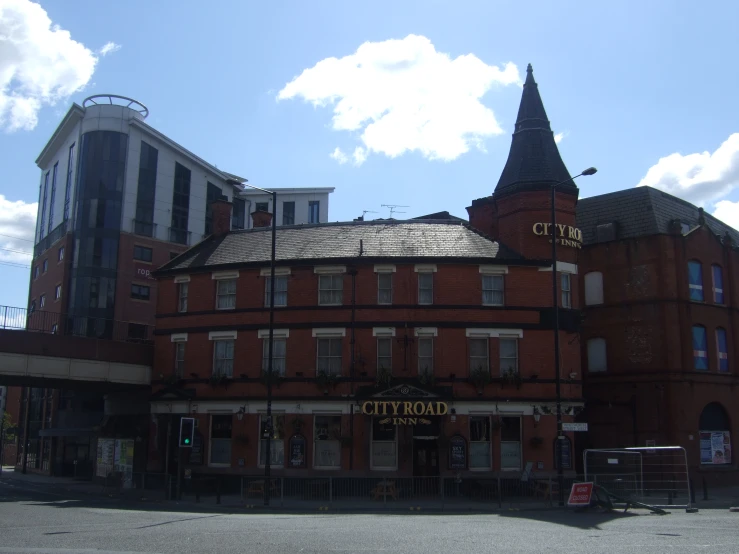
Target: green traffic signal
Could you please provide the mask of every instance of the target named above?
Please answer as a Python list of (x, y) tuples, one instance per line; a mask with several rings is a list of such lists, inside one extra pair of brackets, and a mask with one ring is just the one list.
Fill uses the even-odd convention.
[(190, 439), (189, 438), (185, 438), (184, 442), (185, 444), (189, 444), (190, 443)]

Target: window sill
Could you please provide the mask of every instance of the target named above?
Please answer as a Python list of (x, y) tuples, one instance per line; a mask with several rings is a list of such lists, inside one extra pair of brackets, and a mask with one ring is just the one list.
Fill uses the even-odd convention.
[(153, 263), (152, 261), (148, 261), (135, 258), (132, 259), (136, 262), (147, 264), (149, 265), (153, 265)]
[(484, 467), (474, 468), (470, 467), (469, 470), (469, 471), (474, 472), (487, 472), (492, 471), (492, 467)]
[(235, 305), (234, 307), (222, 308), (216, 307), (215, 309), (219, 311), (225, 311), (234, 310), (236, 309)]
[(134, 302), (145, 303), (149, 303), (150, 301), (150, 299), (144, 300), (145, 299), (130, 298), (130, 300)]
[(233, 466), (231, 464), (221, 463), (208, 463), (208, 467), (213, 468), (229, 468)]
[(343, 303), (318, 303), (318, 306), (343, 306)]
[(505, 307), (505, 304), (496, 304), (486, 303), (482, 303), (482, 306), (489, 307)]
[(371, 471), (397, 471), (397, 466), (393, 467), (370, 467)]
[(313, 469), (317, 470), (336, 471), (340, 470), (342, 468), (339, 466), (313, 466)]

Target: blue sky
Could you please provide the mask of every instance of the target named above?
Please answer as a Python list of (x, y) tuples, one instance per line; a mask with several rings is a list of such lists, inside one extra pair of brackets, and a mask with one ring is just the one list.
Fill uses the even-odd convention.
[[(739, 228), (739, 109), (736, 101), (739, 79), (734, 63), (739, 44), (735, 27), (739, 12), (736, 2), (667, 0), (604, 2), (580, 1), (450, 1), (358, 2), (130, 1), (117, 5), (89, 0), (42, 1), (39, 9), (26, 0), (5, 0), (0, 8), (0, 29), (10, 22), (32, 30), (23, 44), (0, 46), (0, 145), (5, 173), (0, 185), (0, 234), (31, 238), (40, 173), (33, 162), (71, 103), (97, 93), (114, 93), (137, 98), (151, 110), (148, 122), (206, 160), (261, 187), (334, 186), (329, 219), (349, 220), (370, 209), (368, 218), (389, 216), (382, 204), (408, 205), (402, 218), (443, 210), (465, 217), (470, 200), (492, 193), (507, 156), (527, 62), (531, 63), (554, 131), (563, 135), (559, 148), (571, 174), (594, 164), (600, 173), (579, 181), (582, 197), (650, 183), (695, 202)], [(0, 264), (0, 304), (25, 305), (29, 270)], [(0, 236), (0, 261), (23, 264), (30, 257), (6, 250), (30, 250), (33, 244)]]

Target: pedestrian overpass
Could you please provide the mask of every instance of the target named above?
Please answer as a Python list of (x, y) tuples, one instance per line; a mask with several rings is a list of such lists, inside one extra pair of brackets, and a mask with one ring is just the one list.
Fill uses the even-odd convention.
[[(49, 312), (29, 312), (25, 309), (0, 306), (0, 385), (74, 389), (117, 390), (128, 388), (142, 388), (150, 386), (153, 354), (153, 345), (150, 339), (151, 329), (143, 329), (141, 325), (134, 327), (135, 332), (132, 338), (129, 324), (122, 322), (95, 321), (90, 324), (90, 320), (80, 321), (62, 314)], [(100, 339), (90, 335), (105, 336)]]

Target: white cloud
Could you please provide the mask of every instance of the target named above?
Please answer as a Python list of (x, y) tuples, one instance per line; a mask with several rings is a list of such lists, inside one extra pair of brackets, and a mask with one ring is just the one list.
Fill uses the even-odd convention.
[(363, 164), (367, 157), (367, 153), (365, 149), (358, 145), (355, 149), (352, 155), (355, 166), (359, 166)]
[(30, 253), (33, 248), (33, 244), (38, 206), (37, 202), (29, 203), (21, 201), (8, 201), (5, 196), (0, 194), (0, 249), (0, 261), (7, 261), (15, 263), (30, 264), (31, 256), (20, 252)]
[(561, 132), (554, 135), (555, 144), (556, 143), (558, 144), (569, 134), (565, 132)]
[(348, 156), (337, 146), (335, 149), (329, 156), (340, 164), (345, 164), (348, 160)]
[(427, 159), (453, 160), (475, 147), (482, 150), (484, 138), (503, 133), (493, 112), (479, 101), (494, 86), (521, 84), (518, 68), (511, 62), (502, 67), (487, 65), (471, 53), (452, 59), (448, 54), (437, 52), (430, 40), (423, 36), (409, 35), (403, 39), (363, 43), (354, 54), (339, 58), (326, 58), (293, 79), (278, 93), (278, 100), (301, 98), (319, 107), (331, 106), (333, 111), (332, 128), (338, 131), (360, 131), (361, 153), (355, 152), (355, 163), (363, 161), (370, 152), (381, 153), (392, 158), (410, 151), (418, 151)]
[(685, 155), (674, 153), (661, 159), (649, 169), (644, 177), (637, 186), (650, 186), (658, 188), (699, 205), (703, 205), (724, 197), (739, 185), (739, 133), (734, 133), (712, 153), (707, 151)]
[(0, 97), (0, 127), (12, 131), (20, 129), (30, 130), (36, 126), (38, 113), (43, 105), (53, 105), (85, 87), (93, 73), (98, 59), (93, 52), (80, 43), (72, 39), (69, 32), (52, 23), (45, 10), (38, 4), (25, 0), (3, 0), (0, 6)]
[(739, 202), (734, 202), (726, 200), (722, 200), (716, 203), (713, 215), (720, 220), (735, 229), (739, 230)]
[(106, 55), (117, 51), (121, 49), (121, 45), (115, 43), (109, 40), (99, 51), (100, 56), (106, 56)]

